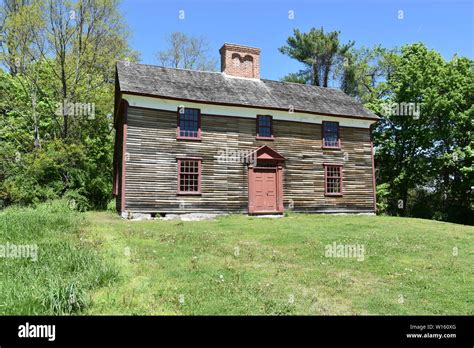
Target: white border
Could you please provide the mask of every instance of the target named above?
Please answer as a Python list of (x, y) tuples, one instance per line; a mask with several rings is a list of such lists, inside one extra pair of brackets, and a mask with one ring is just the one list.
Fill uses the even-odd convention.
[(123, 93), (122, 98), (128, 102), (131, 107), (141, 107), (154, 109), (171, 111), (176, 112), (178, 107), (181, 106), (192, 108), (197, 108), (201, 110), (201, 114), (250, 118), (256, 118), (257, 115), (272, 115), (274, 120), (292, 121), (316, 124), (320, 124), (324, 121), (334, 121), (339, 122), (339, 126), (361, 128), (370, 128), (370, 125), (376, 122), (376, 120), (371, 120), (347, 118), (335, 116), (320, 115), (297, 112), (290, 113), (285, 111), (247, 107), (218, 105), (195, 102), (186, 102), (178, 100), (160, 98), (134, 95)]

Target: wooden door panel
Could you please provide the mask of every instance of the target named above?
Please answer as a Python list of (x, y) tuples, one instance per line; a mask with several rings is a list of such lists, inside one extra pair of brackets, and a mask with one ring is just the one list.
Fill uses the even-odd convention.
[(276, 210), (276, 173), (268, 172), (269, 173), (265, 173), (264, 178), (265, 190), (265, 206), (266, 210)]
[(265, 206), (265, 179), (263, 173), (256, 172), (255, 175), (254, 180), (255, 190), (254, 194), (255, 204), (256, 209), (260, 210), (264, 210)]
[(270, 212), (277, 211), (277, 189), (276, 170), (272, 169), (260, 169), (256, 168), (252, 174), (251, 180), (253, 180), (252, 184), (253, 190), (249, 193), (252, 195), (253, 207), (253, 211), (257, 212), (259, 211), (266, 212)]

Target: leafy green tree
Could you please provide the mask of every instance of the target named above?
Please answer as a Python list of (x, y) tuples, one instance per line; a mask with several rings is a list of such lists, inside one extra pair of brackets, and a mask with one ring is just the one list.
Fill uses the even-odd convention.
[(352, 48), (346, 52), (342, 64), (338, 64), (336, 75), (340, 77), (340, 88), (347, 94), (354, 97), (364, 103), (377, 103), (378, 100), (383, 100), (385, 89), (379, 88), (389, 75), (393, 69), (393, 64), (391, 61), (397, 52), (396, 49), (391, 50), (384, 48), (378, 45), (371, 48), (364, 47), (360, 48)]
[[(423, 43), (403, 46), (400, 55), (391, 56), (392, 69), (385, 82), (380, 83), (379, 90), (384, 96), (379, 105), (413, 103), (420, 105), (421, 111), (419, 115), (395, 114), (384, 115), (377, 125), (374, 134), (378, 167), (378, 182), (388, 183), (390, 192), (387, 210), (390, 214), (413, 215), (415, 207), (423, 199), (427, 210), (431, 206), (433, 211), (421, 213), (431, 218), (468, 223), (472, 223), (472, 207), (470, 202), (472, 195), (472, 157), (473, 87), (474, 83), (472, 59), (454, 57), (449, 63), (445, 61), (438, 52), (428, 49)], [(427, 204), (428, 198), (433, 204)]]
[(105, 207), (111, 195), (112, 175), (113, 134), (112, 129), (115, 63), (119, 59), (138, 60), (138, 55), (127, 46), (128, 31), (118, 11), (118, 1), (114, 0), (42, 0), (18, 1), (10, 0), (1, 9), (3, 43), (1, 59), (8, 72), (0, 71), (0, 85), (2, 97), (0, 101), (0, 134), (2, 163), (0, 167), (0, 197), (6, 204), (15, 203), (26, 204), (51, 198), (66, 196), (73, 197), (78, 201), (81, 195), (88, 203), (81, 206)]
[(0, 43), (2, 43), (0, 53), (0, 59), (3, 64), (13, 76), (19, 73), (24, 72), (27, 65), (38, 56), (38, 52), (34, 46), (35, 39), (44, 26), (44, 22), (41, 9), (42, 1), (38, 0), (4, 0), (0, 5)]
[(310, 77), (307, 71), (301, 70), (295, 73), (291, 73), (281, 78), (282, 81), (296, 83), (307, 84), (310, 79)]
[(345, 55), (354, 44), (354, 42), (350, 42), (346, 44), (340, 44), (339, 37), (340, 32), (336, 31), (325, 33), (323, 28), (320, 29), (312, 28), (309, 32), (303, 33), (298, 29), (294, 29), (294, 35), (287, 39), (287, 44), (283, 46), (279, 49), (281, 53), (285, 54), (299, 61), (304, 64), (306, 68), (303, 73), (300, 73), (299, 77), (306, 77), (308, 83), (318, 86), (328, 87), (331, 76), (335, 71), (336, 66), (343, 60)]

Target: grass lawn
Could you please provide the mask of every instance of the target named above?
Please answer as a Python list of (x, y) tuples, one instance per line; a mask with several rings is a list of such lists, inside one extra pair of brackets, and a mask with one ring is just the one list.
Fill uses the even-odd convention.
[(112, 262), (108, 264), (100, 255), (100, 249), (80, 237), (81, 232), (87, 225), (84, 215), (70, 210), (66, 201), (55, 201), (43, 204), (35, 208), (22, 208), (12, 207), (0, 212), (0, 315), (74, 314), (83, 312), (87, 307), (91, 306), (90, 295), (91, 290), (111, 284), (118, 278), (118, 271)]
[[(402, 315), (443, 314), (474, 314), (474, 227), (418, 219), (366, 216), (343, 216), (292, 214), (280, 219), (266, 219), (237, 215), (223, 217), (215, 221), (190, 222), (172, 221), (125, 221), (112, 213), (92, 212), (86, 214), (87, 227), (81, 230), (81, 239), (95, 246), (102, 258), (118, 270), (119, 277), (113, 284), (92, 288), (92, 305), (85, 309), (86, 314), (204, 315), (219, 314), (257, 315), (262, 314), (343, 315), (360, 314)], [(339, 244), (357, 244), (364, 247), (363, 262), (353, 258), (325, 257), (325, 246), (335, 242)]]

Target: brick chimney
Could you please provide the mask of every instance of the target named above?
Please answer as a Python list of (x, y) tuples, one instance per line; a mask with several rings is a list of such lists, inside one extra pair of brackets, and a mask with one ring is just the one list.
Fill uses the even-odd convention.
[(225, 73), (225, 74), (239, 77), (260, 79), (259, 63), (260, 49), (252, 47), (225, 43), (220, 49), (219, 51), (221, 55), (221, 72)]

